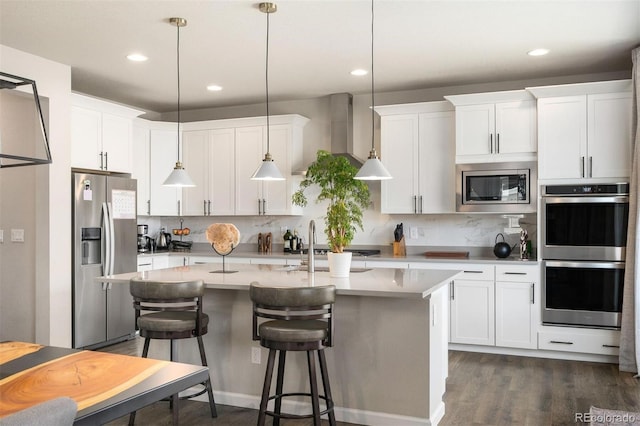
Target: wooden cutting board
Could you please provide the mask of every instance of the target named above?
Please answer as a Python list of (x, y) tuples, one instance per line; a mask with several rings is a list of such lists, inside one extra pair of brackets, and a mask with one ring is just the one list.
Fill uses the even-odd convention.
[(150, 359), (90, 351), (83, 351), (49, 361), (0, 380), (0, 418), (42, 402), (61, 396), (67, 396), (75, 400), (80, 410), (105, 400), (127, 389), (149, 377), (164, 367), (169, 362)]
[(469, 251), (427, 251), (424, 255), (428, 258), (469, 258)]

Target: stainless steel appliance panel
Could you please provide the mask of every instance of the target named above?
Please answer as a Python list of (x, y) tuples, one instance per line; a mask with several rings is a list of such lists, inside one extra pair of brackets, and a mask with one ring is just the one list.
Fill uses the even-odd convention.
[(608, 185), (542, 186), (543, 193), (541, 205), (542, 243), (541, 254), (544, 259), (624, 261), (626, 252), (626, 245), (629, 205), (628, 184)]
[(543, 261), (542, 289), (543, 305), (542, 319), (543, 323), (553, 325), (565, 325), (591, 327), (619, 328), (620, 324), (624, 279), (624, 262), (584, 262), (562, 261)]
[(456, 165), (456, 212), (476, 212), (513, 213), (536, 212), (537, 186), (537, 170), (535, 162), (519, 162), (517, 163), (494, 163), (460, 164)]
[[(72, 183), (73, 193), (72, 217), (73, 237), (72, 259), (73, 265), (73, 278), (72, 300), (73, 306), (72, 331), (72, 344), (74, 348), (93, 347), (133, 336), (135, 332), (135, 322), (131, 297), (126, 286), (113, 286), (97, 283), (94, 278), (110, 273), (134, 272), (137, 268), (136, 254), (137, 250), (136, 225), (135, 213), (131, 219), (121, 219), (109, 217), (114, 211), (114, 201), (121, 203), (132, 198), (135, 206), (136, 181), (128, 178), (86, 173), (73, 173)], [(114, 191), (123, 191), (116, 200), (111, 199)], [(118, 204), (115, 209), (122, 216), (123, 207)]]
[[(135, 211), (137, 182), (133, 179), (109, 176), (107, 180), (107, 203), (111, 207), (113, 216), (112, 222), (113, 230), (113, 266), (110, 274), (133, 272), (137, 271), (137, 223), (135, 215), (123, 217), (116, 212), (118, 203), (132, 203), (132, 206), (120, 206), (120, 210)], [(135, 316), (133, 308), (133, 299), (127, 286), (109, 284), (106, 303), (107, 309), (107, 317), (106, 340), (111, 340), (135, 332)], [(125, 194), (118, 199), (117, 194)]]

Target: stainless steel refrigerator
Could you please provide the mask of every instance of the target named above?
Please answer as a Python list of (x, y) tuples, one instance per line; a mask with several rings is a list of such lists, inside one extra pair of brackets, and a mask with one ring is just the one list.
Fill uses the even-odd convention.
[(137, 270), (136, 180), (123, 175), (108, 175), (74, 172), (72, 178), (73, 199), (72, 214), (73, 240), (73, 289), (72, 293), (73, 311), (73, 339), (72, 344), (74, 348), (95, 348), (133, 337), (135, 333), (135, 318), (132, 298), (127, 285), (102, 284), (95, 281), (96, 277), (111, 274), (133, 272)]

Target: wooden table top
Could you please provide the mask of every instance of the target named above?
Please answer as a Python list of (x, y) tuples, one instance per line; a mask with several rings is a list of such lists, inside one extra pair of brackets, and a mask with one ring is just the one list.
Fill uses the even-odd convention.
[(208, 378), (208, 368), (160, 360), (99, 352), (52, 347), (22, 342), (1, 342), (0, 347), (0, 418), (42, 402), (61, 396), (67, 396), (75, 400), (78, 406), (76, 424), (94, 424), (107, 422), (204, 381)]

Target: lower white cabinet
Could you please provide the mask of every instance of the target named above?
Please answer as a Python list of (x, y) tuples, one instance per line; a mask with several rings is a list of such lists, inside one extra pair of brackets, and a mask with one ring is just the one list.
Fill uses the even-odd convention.
[(537, 332), (540, 322), (540, 310), (539, 265), (535, 263), (531, 264), (506, 263), (498, 264), (441, 263), (412, 262), (410, 268), (463, 270), (450, 285), (449, 291), (450, 307), (450, 328), (449, 343), (518, 348), (537, 349)]
[(489, 264), (461, 264), (463, 272), (450, 285), (450, 342), (455, 343), (482, 345), (495, 345), (495, 325), (494, 266)]
[(496, 266), (495, 297), (495, 323), (496, 331), (495, 346), (531, 349), (537, 349), (537, 325), (540, 321), (540, 304), (537, 296), (538, 288), (538, 272), (539, 268), (537, 265), (525, 266)]
[(593, 329), (561, 327), (543, 326), (538, 333), (538, 348), (547, 350), (605, 355), (617, 356), (619, 353), (619, 346), (620, 332), (616, 330)]

